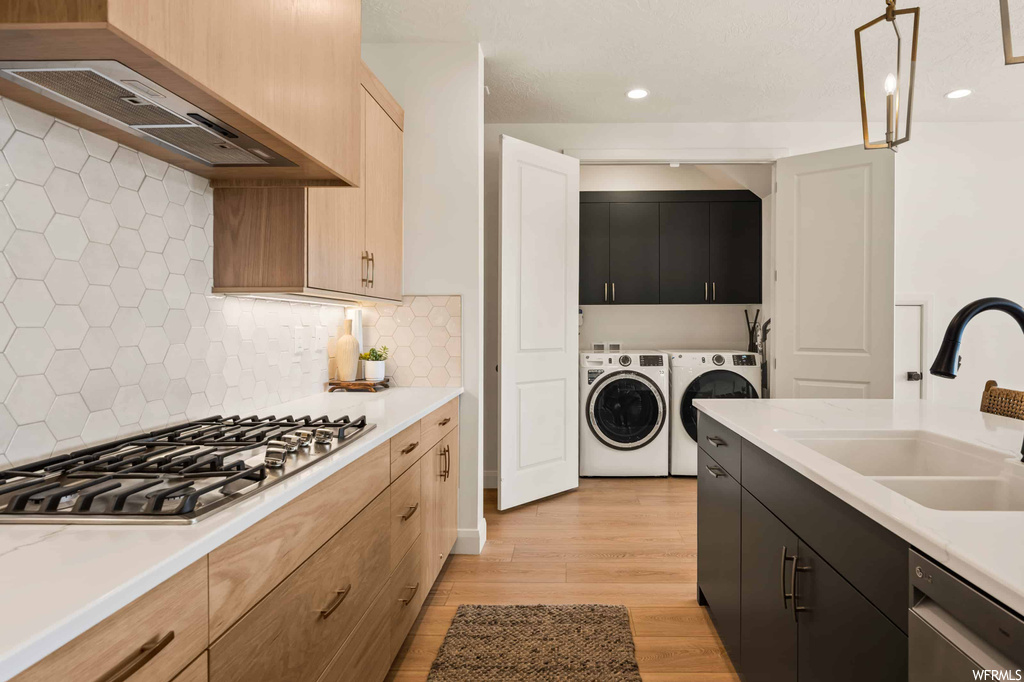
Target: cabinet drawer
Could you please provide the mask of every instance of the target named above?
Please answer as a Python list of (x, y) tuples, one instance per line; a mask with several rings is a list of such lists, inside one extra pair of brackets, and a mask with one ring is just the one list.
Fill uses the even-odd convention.
[(907, 628), (907, 597), (909, 590), (908, 543), (833, 495), (750, 443), (743, 443), (744, 487), (836, 570), (904, 632)]
[(421, 584), (421, 543), (416, 543), (402, 561), (321, 678), (318, 682), (378, 682), (384, 679), (394, 658), (418, 615), (429, 587)]
[(210, 629), (212, 639), (216, 639), (264, 596), (320, 547), (388, 486), (390, 479), (390, 443), (383, 443), (312, 489), (210, 553)]
[(15, 678), (13, 682), (53, 682), (59, 680), (104, 680), (115, 671), (143, 663), (131, 677), (131, 682), (167, 682), (205, 650), (208, 640), (206, 584), (207, 580), (207, 560), (203, 558), (177, 574), (62, 647)]
[(390, 560), (389, 569), (394, 570), (410, 548), (421, 535), (424, 515), (422, 507), (421, 484), (421, 462), (417, 462), (391, 486), (390, 503)]
[(701, 412), (698, 412), (698, 445), (714, 458), (734, 479), (741, 482), (741, 444), (742, 440), (737, 434)]
[(249, 682), (316, 679), (375, 597), (389, 574), (389, 494), (385, 492), (379, 496), (213, 645), (210, 651), (211, 680), (215, 682)]
[(420, 421), (422, 443), (428, 448), (432, 448), (443, 437), (458, 425), (459, 411), (459, 399), (455, 398)]
[(391, 480), (395, 481), (400, 476), (430, 448), (421, 436), (421, 422), (416, 422), (391, 439)]
[(208, 673), (208, 655), (205, 651), (201, 656), (194, 661), (187, 668), (174, 678), (173, 682), (207, 682), (209, 678)]

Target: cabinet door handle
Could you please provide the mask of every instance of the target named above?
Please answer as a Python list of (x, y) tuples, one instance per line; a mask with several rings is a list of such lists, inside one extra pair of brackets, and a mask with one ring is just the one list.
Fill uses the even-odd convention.
[(368, 276), (368, 280), (370, 288), (374, 288), (375, 284), (375, 265), (374, 252), (369, 253), (367, 270)]
[(450, 423), (451, 419), (452, 418), (446, 417), (445, 418), (438, 422), (438, 425), (443, 427)]
[(346, 598), (350, 592), (352, 585), (350, 584), (340, 590), (337, 590), (334, 598), (329, 605), (320, 611), (320, 619), (327, 619), (341, 604)]
[(407, 508), (409, 510), (400, 516), (400, 517), (403, 522), (408, 520), (415, 514), (419, 506), (419, 502)]
[(124, 682), (141, 669), (173, 641), (175, 635), (174, 631), (170, 631), (165, 635), (147, 643), (97, 680), (97, 682)]
[(785, 571), (786, 562), (791, 560), (795, 562), (797, 557), (788, 555), (788, 548), (783, 545), (780, 566), (780, 572), (781, 590), (783, 601), (783, 606), (784, 610), (788, 610), (788, 602), (794, 595), (786, 592)]
[(615, 302), (616, 298), (616, 287), (614, 281), (612, 284), (612, 302)]
[(361, 257), (361, 283), (364, 287), (368, 285), (368, 252), (363, 251)]
[(444, 450), (445, 462), (444, 477), (446, 481), (450, 476), (450, 446), (445, 445)]
[(400, 599), (399, 600), (404, 606), (408, 606), (412, 601), (418, 591), (420, 584), (418, 581), (414, 586), (409, 586), (405, 589), (411, 589), (412, 591), (408, 597)]
[(441, 464), (442, 468), (439, 474), (443, 481), (447, 479), (446, 453), (444, 448), (441, 448), (438, 452), (439, 456), (443, 459)]
[(608, 300), (608, 284), (609, 283), (605, 282), (604, 287), (604, 301), (607, 302)]
[(721, 477), (728, 476), (722, 469), (718, 467), (714, 467), (707, 465), (706, 466), (707, 471), (713, 475), (716, 479)]
[(712, 302), (716, 301), (717, 296), (716, 293), (716, 282), (712, 282)]
[(419, 443), (418, 441), (410, 444), (401, 450), (399, 454), (405, 455), (409, 454), (415, 450), (418, 447)]
[(709, 289), (708, 282), (705, 282), (705, 302), (708, 302), (709, 298)]
[(706, 440), (717, 448), (722, 446), (726, 446), (728, 444), (724, 440), (719, 437), (715, 436), (707, 436)]
[(797, 576), (798, 572), (811, 572), (810, 567), (798, 567), (798, 558), (795, 554), (792, 558), (793, 562), (791, 570), (791, 587), (792, 591), (791, 596), (793, 604), (794, 622), (798, 622), (798, 612), (810, 610), (806, 607), (798, 606), (798, 601)]

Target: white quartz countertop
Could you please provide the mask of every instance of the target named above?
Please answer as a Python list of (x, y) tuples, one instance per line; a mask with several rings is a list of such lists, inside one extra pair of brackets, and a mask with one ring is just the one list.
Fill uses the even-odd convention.
[(463, 392), (463, 388), (392, 388), (380, 393), (324, 393), (258, 410), (258, 415), (287, 414), (337, 417), (366, 415), (377, 427), (338, 453), (256, 495), (187, 526), (157, 525), (0, 525), (0, 649), (0, 681), (6, 681), (94, 625), (382, 443)]
[(942, 406), (927, 401), (901, 402), (889, 400), (699, 400), (694, 403), (697, 408), (888, 529), (912, 545), (1017, 612), (1024, 614), (1024, 511), (950, 511), (927, 508), (789, 438), (784, 432), (824, 430), (881, 430), (926, 431), (1004, 452), (1009, 466), (1019, 466), (1024, 421)]

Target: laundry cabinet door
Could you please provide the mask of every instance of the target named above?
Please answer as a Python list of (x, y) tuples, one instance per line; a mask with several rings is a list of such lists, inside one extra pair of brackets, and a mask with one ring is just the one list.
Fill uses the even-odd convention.
[(580, 273), (579, 304), (584, 305), (611, 303), (609, 265), (610, 252), (609, 213), (609, 203), (580, 203)]
[(741, 653), (741, 588), (740, 584), (741, 556), (741, 485), (731, 475), (703, 450), (698, 451), (698, 597), (708, 607), (718, 634), (733, 661), (738, 663)]
[(729, 202), (711, 202), (710, 211), (710, 256), (711, 302), (725, 304), (758, 304), (762, 302), (762, 236), (761, 201)]
[(611, 302), (619, 304), (659, 304), (659, 203), (611, 203), (609, 209), (610, 235), (610, 254)]
[(710, 263), (709, 259), (710, 239), (710, 202), (674, 202), (660, 204), (660, 304), (697, 304), (710, 302)]
[(798, 550), (798, 537), (747, 491), (742, 490), (741, 569), (741, 667), (745, 682), (797, 682), (797, 622), (792, 605), (793, 560)]

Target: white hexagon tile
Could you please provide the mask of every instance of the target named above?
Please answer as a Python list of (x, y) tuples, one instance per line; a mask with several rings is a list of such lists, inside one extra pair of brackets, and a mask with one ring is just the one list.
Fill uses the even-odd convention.
[(385, 366), (386, 372), (397, 386), (427, 386), (440, 387), (461, 385), (461, 296), (406, 296), (400, 305), (380, 303), (364, 305), (362, 310), (363, 348), (386, 346), (391, 350)]
[[(0, 466), (60, 453), (95, 442), (212, 414), (236, 414), (322, 391), (333, 365), (331, 355), (345, 307), (210, 296), (212, 261), (212, 193), (206, 180), (0, 97), (0, 133)], [(447, 332), (445, 338), (428, 336), (415, 347), (426, 355), (409, 355), (410, 364), (395, 375), (403, 383), (448, 382), (459, 375), (458, 349)], [(434, 331), (458, 314), (458, 301), (443, 297), (408, 301), (408, 324), (427, 315)], [(413, 358), (442, 364), (417, 365), (420, 376), (411, 376)]]

